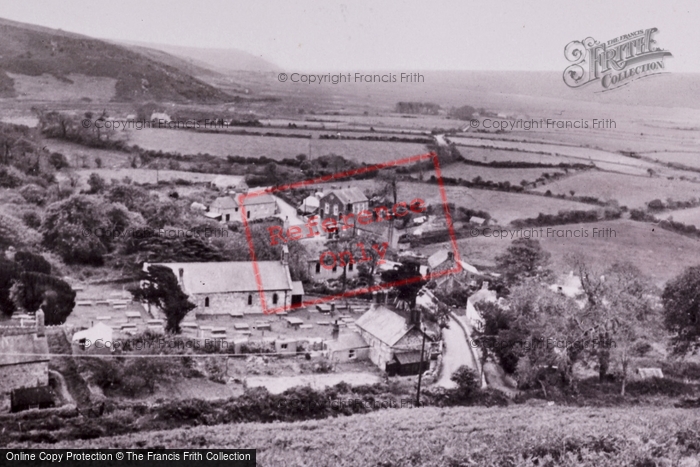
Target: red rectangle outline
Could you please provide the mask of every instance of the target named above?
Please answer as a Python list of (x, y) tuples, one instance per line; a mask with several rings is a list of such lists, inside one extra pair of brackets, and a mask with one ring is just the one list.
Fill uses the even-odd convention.
[[(437, 154), (433, 152), (404, 158), (315, 178), (238, 195), (238, 203), (241, 208), (241, 216), (246, 232), (256, 282), (260, 296), (260, 301), (264, 314), (273, 314), (283, 312), (293, 308), (299, 308), (316, 305), (338, 299), (387, 289), (424, 280), (428, 281), (435, 278), (463, 271), (460, 261), (459, 251), (447, 199)], [(256, 259), (251, 229), (247, 219), (244, 200), (254, 197), (326, 182), (382, 169), (419, 162), (428, 159), (432, 159), (442, 202), (456, 266), (454, 268), (408, 279), (366, 287), (330, 296), (303, 302), (294, 306), (284, 306), (271, 309), (267, 309), (258, 263)]]

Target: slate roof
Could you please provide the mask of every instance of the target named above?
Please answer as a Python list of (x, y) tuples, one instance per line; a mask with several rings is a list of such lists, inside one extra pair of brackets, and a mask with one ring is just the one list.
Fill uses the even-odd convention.
[(360, 317), (355, 323), (356, 327), (370, 334), (389, 346), (393, 346), (413, 328), (413, 325), (409, 325), (405, 318), (383, 306), (379, 306), (369, 310)]
[[(420, 363), (421, 359), (421, 351), (411, 351), (407, 352), (395, 353), (394, 358), (402, 365), (416, 363)], [(424, 361), (426, 360), (424, 357)]]
[(292, 295), (304, 295), (304, 291), (303, 284), (301, 281), (293, 281), (292, 284)]
[[(243, 201), (243, 205), (248, 206), (264, 204), (276, 203), (275, 197), (268, 193), (247, 197)], [(239, 206), (238, 197), (234, 200), (236, 204), (235, 206)]]
[(340, 201), (344, 204), (355, 204), (355, 203), (368, 201), (367, 197), (364, 194), (361, 190), (355, 187), (333, 190), (328, 194), (332, 193), (336, 195)]
[(432, 255), (428, 259), (428, 264), (431, 269), (433, 269), (438, 266), (444, 263), (449, 257), (449, 250), (442, 249)]
[(359, 333), (355, 332), (340, 334), (337, 340), (329, 341), (327, 344), (329, 349), (333, 351), (338, 351), (354, 349), (367, 348), (368, 346), (367, 342), (365, 341)]
[[(168, 267), (172, 270), (176, 277), (179, 278), (179, 269), (183, 268), (184, 291), (189, 294), (199, 294), (237, 292), (259, 292), (252, 262), (187, 262), (183, 263), (153, 263)], [(292, 290), (292, 283), (288, 268), (279, 261), (257, 261), (263, 291), (269, 291)]]
[(237, 203), (232, 197), (228, 196), (222, 196), (224, 197), (219, 197), (215, 199), (212, 203), (211, 207), (222, 209), (233, 209), (239, 206)]
[(49, 361), (49, 351), (46, 336), (37, 337), (34, 331), (20, 334), (7, 335), (11, 333), (4, 333), (0, 338), (0, 366), (13, 365), (28, 363), (33, 363)]

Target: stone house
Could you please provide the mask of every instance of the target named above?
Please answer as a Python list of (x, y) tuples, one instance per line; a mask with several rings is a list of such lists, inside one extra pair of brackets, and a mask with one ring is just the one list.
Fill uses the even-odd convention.
[(3, 405), (8, 405), (11, 392), (18, 389), (44, 387), (48, 386), (49, 382), (48, 366), (49, 362), (49, 350), (45, 332), (43, 311), (39, 310), (36, 314), (36, 325), (31, 327), (13, 326), (0, 326), (0, 395)]
[[(394, 361), (395, 355), (410, 352), (420, 351), (423, 341), (423, 332), (415, 325), (399, 314), (383, 306), (379, 305), (373, 307), (354, 322), (361, 337), (366, 341), (369, 348), (369, 359), (382, 370), (386, 370), (386, 364)], [(432, 340), (426, 333), (426, 350)]]
[(357, 332), (351, 332), (338, 335), (336, 339), (324, 343), (328, 352), (329, 359), (334, 362), (348, 362), (365, 360), (369, 359), (369, 346), (362, 336)]
[[(196, 306), (194, 311), (197, 317), (223, 316), (231, 313), (260, 314), (264, 311), (262, 304), (261, 291), (258, 286), (253, 262), (186, 262), (182, 263), (154, 263), (171, 269), (177, 278), (181, 288)], [(266, 309), (290, 308), (293, 302), (300, 303), (304, 299), (293, 294), (303, 293), (303, 287), (291, 280), (288, 264), (288, 250), (285, 246), (282, 261), (256, 261)], [(144, 263), (144, 270), (151, 266), (147, 263)]]
[[(369, 201), (362, 191), (354, 187), (349, 188), (333, 190), (324, 195), (320, 200), (320, 208), (319, 208), (321, 219), (332, 218), (339, 220), (341, 216), (352, 214), (356, 216), (362, 211), (368, 209), (369, 205)], [(348, 230), (349, 233), (352, 234), (352, 230)]]

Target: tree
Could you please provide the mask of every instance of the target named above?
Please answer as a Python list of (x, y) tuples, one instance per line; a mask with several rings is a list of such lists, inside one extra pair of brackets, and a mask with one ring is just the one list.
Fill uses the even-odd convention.
[(421, 278), (420, 269), (420, 263), (412, 261), (404, 261), (401, 265), (394, 269), (382, 272), (381, 277), (383, 283), (396, 283), (395, 288), (397, 292), (397, 299), (405, 304), (411, 310), (415, 309), (417, 295), (420, 290), (428, 282)]
[(31, 272), (35, 272), (50, 275), (51, 273), (51, 264), (41, 255), (25, 251), (17, 251), (14, 257), (14, 261), (19, 264), (24, 271)]
[(667, 283), (661, 297), (663, 305), (664, 320), (665, 328), (674, 334), (671, 340), (671, 348), (674, 355), (684, 355), (697, 352), (700, 347), (700, 265), (688, 268), (678, 276)]
[(44, 245), (59, 254), (67, 264), (80, 264), (101, 265), (103, 261), (103, 256), (113, 248), (116, 238), (113, 232), (117, 231), (123, 232), (127, 225), (126, 221), (128, 217), (125, 208), (107, 204), (84, 195), (77, 195), (65, 200), (54, 203), (48, 206), (41, 229)]
[(547, 281), (551, 279), (552, 275), (552, 271), (547, 268), (551, 254), (543, 250), (538, 240), (527, 238), (517, 238), (508, 248), (506, 253), (496, 258), (497, 266), (508, 284), (513, 285), (517, 285), (530, 278), (536, 278)]
[(471, 368), (465, 365), (462, 365), (453, 373), (450, 379), (457, 384), (457, 390), (459, 395), (462, 400), (469, 400), (481, 387), (479, 375)]
[(0, 258), (0, 311), (4, 317), (10, 318), (16, 309), (16, 306), (14, 302), (11, 298), (10, 292), (13, 285), (20, 277), (22, 271), (21, 266), (14, 262), (1, 257)]
[(87, 182), (90, 188), (89, 192), (92, 194), (102, 193), (107, 185), (106, 181), (99, 174), (95, 173), (91, 173), (89, 177)]
[(41, 307), (45, 314), (45, 324), (50, 325), (59, 325), (64, 323), (74, 308), (76, 292), (66, 282), (59, 278), (45, 274), (32, 272), (22, 272), (18, 281), (15, 282), (10, 291), (10, 296), (17, 307), (31, 313), (35, 312)]
[(184, 318), (196, 305), (190, 302), (187, 295), (182, 290), (175, 275), (170, 268), (152, 264), (147, 271), (141, 271), (140, 278), (140, 286), (130, 290), (135, 300), (144, 302), (159, 307), (166, 316), (166, 322), (165, 331), (170, 333), (177, 334), (181, 333), (180, 323)]

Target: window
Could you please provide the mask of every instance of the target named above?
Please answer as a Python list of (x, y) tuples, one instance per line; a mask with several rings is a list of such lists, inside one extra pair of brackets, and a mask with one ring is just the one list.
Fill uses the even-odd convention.
[(251, 213), (249, 210), (247, 213), (247, 218), (250, 219)]
[(224, 220), (229, 221), (230, 219), (230, 214), (226, 214), (226, 219)]
[(239, 209), (237, 206), (235, 209), (235, 212), (238, 212), (239, 210)]
[(356, 353), (354, 349), (350, 349), (348, 354), (348, 358), (351, 359), (355, 359), (356, 357)]
[(334, 266), (332, 270), (332, 272), (335, 272), (333, 273), (337, 272), (337, 266)]
[(353, 205), (350, 203), (348, 203), (346, 208), (346, 212), (353, 212)]
[(316, 265), (316, 269), (315, 267), (316, 273), (316, 274), (320, 274), (321, 270), (321, 266), (320, 262), (317, 262)]
[(205, 307), (209, 307), (210, 306), (210, 302), (209, 297), (205, 297), (205, 301), (204, 305)]
[(338, 215), (338, 206), (339, 205), (335, 204), (333, 206), (333, 215), (336, 216)]
[(353, 271), (354, 267), (354, 263), (350, 262), (352, 263), (349, 263), (348, 271), (349, 269), (349, 271)]
[(253, 301), (253, 299), (252, 294), (249, 294), (248, 299), (248, 305), (252, 305)]
[(273, 296), (272, 301), (275, 306), (278, 302), (278, 298), (279, 298), (277, 293), (274, 293)]
[(327, 215), (328, 215), (330, 211), (330, 207), (329, 203), (325, 203), (324, 208), (326, 216)]
[(282, 343), (280, 347), (284, 350), (288, 348), (288, 344), (286, 343)]

